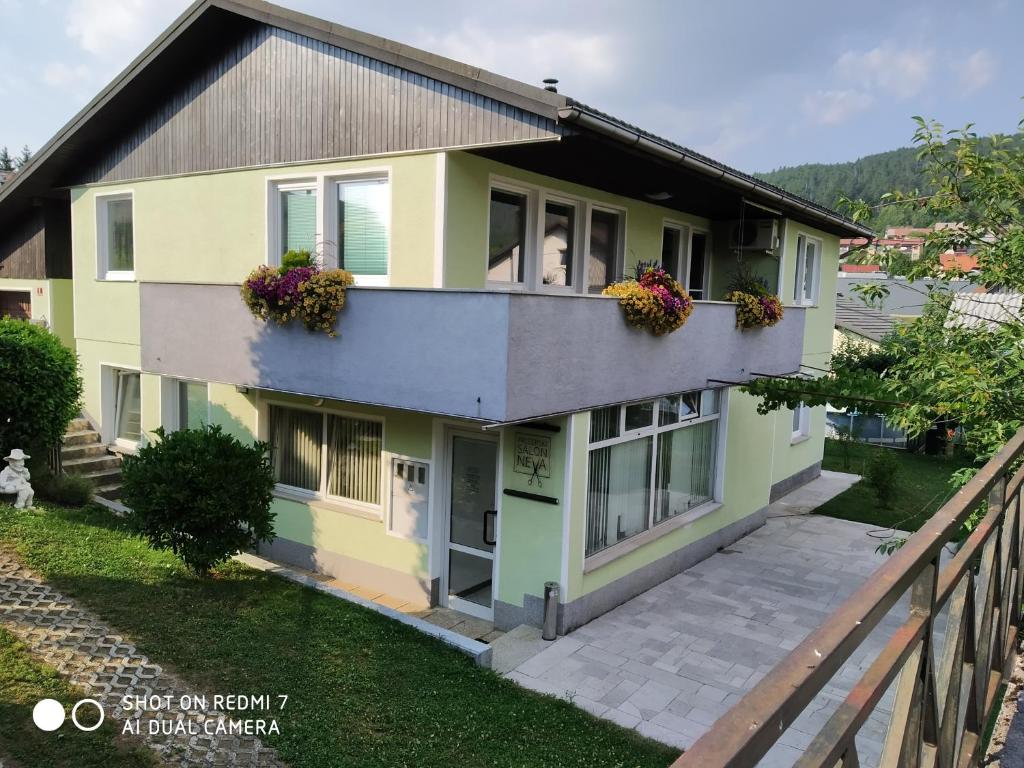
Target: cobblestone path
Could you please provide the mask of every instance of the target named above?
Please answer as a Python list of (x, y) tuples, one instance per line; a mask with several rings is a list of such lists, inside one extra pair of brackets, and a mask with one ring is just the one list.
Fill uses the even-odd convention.
[[(205, 721), (215, 721), (208, 729), (216, 731), (216, 722), (252, 718), (274, 718), (273, 711), (220, 713), (211, 709), (180, 709), (181, 697), (203, 694), (163, 670), (138, 651), (128, 639), (54, 589), (12, 555), (0, 551), (0, 625), (24, 642), (32, 653), (50, 665), (103, 706), (106, 718), (114, 718), (119, 731), (127, 718), (141, 719), (138, 736), (124, 737), (142, 739), (170, 766), (239, 766), (245, 768), (285, 768), (275, 752), (255, 736), (220, 734), (207, 735)], [(166, 709), (127, 712), (120, 706), (123, 696), (170, 697), (171, 707)], [(149, 720), (161, 720), (160, 733), (150, 734)], [(93, 707), (83, 708), (84, 717), (95, 717)], [(74, 728), (69, 719), (61, 728)], [(207, 694), (207, 702), (212, 704), (213, 696)], [(217, 693), (247, 693), (227, 691)]]

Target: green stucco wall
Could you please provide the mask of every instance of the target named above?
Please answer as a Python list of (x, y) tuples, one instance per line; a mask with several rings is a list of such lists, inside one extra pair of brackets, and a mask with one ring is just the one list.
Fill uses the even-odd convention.
[[(502, 489), (509, 489), (551, 497), (558, 500), (560, 504), (549, 504), (503, 495), (500, 500), (500, 516), (499, 541), (501, 555), (498, 570), (498, 599), (515, 606), (522, 606), (524, 593), (542, 597), (544, 581), (561, 581), (566, 451), (568, 419), (550, 419), (546, 423), (559, 427), (558, 433), (513, 426), (504, 429), (502, 470), (503, 476)], [(516, 434), (550, 441), (550, 478), (536, 478), (514, 470)]]

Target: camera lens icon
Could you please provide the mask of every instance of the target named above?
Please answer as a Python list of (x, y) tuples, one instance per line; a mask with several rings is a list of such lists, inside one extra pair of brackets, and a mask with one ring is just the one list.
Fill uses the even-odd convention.
[[(70, 718), (75, 727), (84, 732), (94, 731), (102, 725), (105, 715), (102, 705), (94, 699), (87, 698), (77, 701), (72, 708)], [(55, 731), (61, 727), (67, 716), (63, 706), (57, 699), (42, 699), (34, 706), (32, 715), (34, 724), (41, 730), (48, 732)], [(98, 720), (92, 725), (83, 725), (79, 720), (79, 710), (84, 706), (90, 705), (95, 708), (99, 714)]]

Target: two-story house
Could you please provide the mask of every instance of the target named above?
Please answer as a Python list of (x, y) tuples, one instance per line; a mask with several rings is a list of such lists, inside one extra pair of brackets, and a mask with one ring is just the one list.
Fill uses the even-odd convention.
[[(113, 450), (131, 451), (155, 429), (213, 422), (242, 437), (270, 442), (276, 477), (276, 540), (263, 553), (412, 601), (450, 606), (505, 626), (539, 621), (545, 581), (560, 583), (560, 631), (580, 625), (760, 526), (770, 500), (818, 474), (823, 448), (824, 410), (802, 409), (763, 416), (737, 386), (753, 378), (826, 368), (831, 348), (839, 238), (871, 234), (839, 215), (559, 94), (256, 0), (202, 0), (191, 7), (0, 190), (0, 221), (41, 227), (49, 245), (51, 207), (71, 222), (55, 234), (73, 264), (75, 341), (85, 382), (85, 413)], [(276, 264), (287, 249), (310, 248), (356, 275), (334, 337), (254, 320), (238, 295), (241, 281), (258, 264)], [(599, 294), (641, 260), (663, 262), (698, 301), (684, 328), (660, 338), (628, 326), (616, 300)], [(740, 261), (768, 279), (787, 305), (782, 323), (762, 330), (737, 330), (734, 305), (721, 300)]]

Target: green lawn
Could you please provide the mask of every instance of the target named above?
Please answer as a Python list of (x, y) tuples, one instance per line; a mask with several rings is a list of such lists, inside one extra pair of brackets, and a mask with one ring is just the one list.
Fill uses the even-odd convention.
[(13, 546), (23, 560), (57, 588), (79, 600), (136, 641), (139, 650), (211, 693), (287, 694), (291, 697), (278, 719), (281, 735), (266, 738), (294, 768), (349, 766), (668, 766), (678, 752), (591, 716), (565, 702), (531, 693), (473, 664), (469, 658), (405, 626), (356, 606), (232, 562), (207, 579), (191, 576), (172, 555), (152, 551), (103, 509), (67, 510), (51, 506), (45, 513), (29, 513), (0, 505), (0, 546)]
[(815, 513), (848, 520), (876, 525), (880, 528), (894, 527), (906, 531), (916, 531), (936, 512), (954, 491), (948, 482), (951, 474), (968, 463), (962, 458), (915, 454), (859, 443), (849, 443), (850, 463), (846, 465), (841, 444), (834, 440), (826, 440), (822, 469), (863, 474), (869, 458), (876, 451), (891, 450), (898, 463), (897, 493), (890, 509), (881, 509), (872, 490), (863, 480), (817, 509)]
[[(97, 731), (81, 732), (70, 721), (71, 708), (85, 694), (65, 681), (53, 668), (35, 661), (20, 642), (4, 630), (0, 630), (0, 762), (9, 767), (86, 768), (150, 768), (159, 764), (154, 753), (141, 745), (128, 743), (127, 737), (121, 737), (118, 727), (107, 720)], [(32, 711), (36, 703), (45, 698), (56, 699), (62, 703), (68, 718), (60, 728), (51, 732), (40, 731), (33, 723)], [(94, 710), (87, 707), (88, 717), (85, 710), (80, 710), (79, 721), (86, 725), (95, 723)]]

